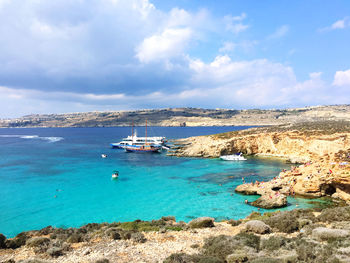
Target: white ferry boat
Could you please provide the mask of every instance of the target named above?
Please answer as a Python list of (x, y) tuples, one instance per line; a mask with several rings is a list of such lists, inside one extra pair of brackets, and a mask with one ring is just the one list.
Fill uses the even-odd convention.
[(239, 153), (239, 154), (230, 155), (226, 155), (220, 156), (220, 159), (227, 161), (243, 161), (248, 160), (241, 154), (243, 153)]
[(136, 129), (134, 133), (134, 128), (132, 128), (132, 135), (125, 138), (121, 141), (117, 143), (112, 143), (110, 144), (112, 148), (124, 149), (128, 148), (129, 149), (133, 149), (138, 148), (144, 146), (152, 146), (152, 148), (168, 149), (170, 148), (166, 145), (167, 139), (166, 141), (166, 137), (157, 136), (153, 137), (138, 137), (137, 134)]

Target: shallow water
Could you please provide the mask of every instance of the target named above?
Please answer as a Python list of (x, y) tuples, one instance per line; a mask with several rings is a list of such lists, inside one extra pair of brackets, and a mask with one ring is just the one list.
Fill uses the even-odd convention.
[[(281, 169), (289, 167), (283, 162), (278, 160), (251, 158), (244, 162), (226, 162), (218, 159), (182, 158), (165, 156), (165, 154), (137, 154), (109, 148), (109, 143), (118, 141), (130, 133), (130, 127), (117, 127), (115, 128), (64, 128), (0, 129), (0, 232), (10, 237), (22, 231), (42, 228), (48, 225), (59, 227), (77, 227), (90, 222), (132, 221), (136, 219), (147, 220), (155, 219), (168, 215), (174, 215), (179, 220), (188, 221), (195, 217), (210, 216), (219, 220), (231, 218), (236, 219), (244, 217), (258, 209), (244, 204), (244, 200), (253, 201), (255, 196), (242, 196), (233, 191), (242, 181), (243, 176), (247, 182), (268, 180), (277, 175)], [(244, 128), (246, 127), (154, 127), (149, 130), (152, 136), (167, 136), (167, 138), (179, 138), (197, 135), (211, 134)], [(312, 207), (308, 200), (289, 198), (290, 205), (286, 209), (295, 209), (297, 202), (300, 207)], [(120, 176), (118, 180), (111, 180), (111, 175), (114, 170), (119, 170)], [(101, 153), (107, 154), (109, 158), (101, 159)]]

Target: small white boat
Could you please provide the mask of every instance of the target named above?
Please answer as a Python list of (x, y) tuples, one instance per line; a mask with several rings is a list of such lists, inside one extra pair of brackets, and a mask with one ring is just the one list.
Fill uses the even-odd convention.
[(105, 154), (101, 154), (101, 158), (107, 158), (107, 155)]
[(112, 179), (115, 179), (119, 177), (119, 172), (118, 171), (114, 171), (112, 175)]
[(241, 152), (240, 154), (228, 155), (226, 155), (220, 156), (220, 159), (227, 161), (243, 161), (247, 160), (242, 154)]

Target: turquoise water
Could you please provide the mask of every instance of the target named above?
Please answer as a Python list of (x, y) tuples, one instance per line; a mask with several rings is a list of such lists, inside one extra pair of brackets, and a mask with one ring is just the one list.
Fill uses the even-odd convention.
[[(158, 219), (162, 216), (173, 215), (179, 220), (188, 221), (195, 217), (206, 216), (214, 217), (218, 220), (231, 218), (236, 219), (244, 217), (257, 209), (243, 203), (245, 199), (252, 201), (257, 198), (253, 196), (247, 197), (234, 193), (235, 187), (242, 182), (242, 176), (248, 182), (258, 180), (268, 180), (277, 175), (281, 169), (289, 167), (283, 162), (276, 160), (250, 158), (245, 162), (227, 162), (216, 159), (184, 158), (170, 157), (163, 154), (146, 154), (128, 153), (108, 147), (110, 142), (116, 142), (130, 133), (130, 127), (119, 128), (70, 128), (30, 129), (0, 129), (0, 232), (10, 237), (23, 231), (42, 228), (48, 225), (59, 227), (77, 227), (90, 222), (104, 222)], [(243, 127), (214, 127), (180, 128), (160, 127), (151, 129), (151, 135), (156, 136), (163, 135), (169, 138), (175, 138), (216, 133), (238, 129)], [(288, 209), (294, 209), (297, 202), (302, 207), (311, 207), (307, 200), (290, 198)], [(116, 180), (111, 180), (112, 170), (119, 170), (121, 176)], [(100, 157), (103, 152), (109, 157), (104, 160)]]

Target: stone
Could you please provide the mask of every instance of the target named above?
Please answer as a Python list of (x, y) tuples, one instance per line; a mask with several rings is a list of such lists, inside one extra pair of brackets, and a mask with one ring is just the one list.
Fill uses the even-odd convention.
[(325, 241), (330, 239), (334, 239), (346, 237), (350, 234), (348, 230), (337, 229), (333, 229), (322, 227), (318, 227), (320, 228), (315, 228), (312, 232), (312, 238), (321, 241)]
[(259, 220), (252, 220), (245, 223), (244, 228), (246, 232), (252, 232), (258, 234), (266, 234), (271, 232), (271, 230), (270, 226), (269, 226), (263, 222)]
[(266, 209), (270, 209), (279, 208), (287, 206), (287, 200), (286, 196), (281, 194), (278, 196), (276, 196), (274, 192), (267, 192), (267, 193), (263, 195), (255, 201), (250, 204), (254, 206)]
[(202, 217), (194, 219), (188, 223), (191, 228), (199, 228), (214, 227), (214, 218), (208, 217)]

